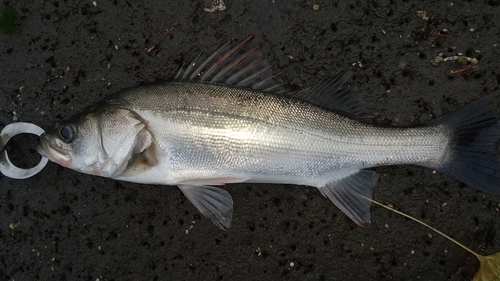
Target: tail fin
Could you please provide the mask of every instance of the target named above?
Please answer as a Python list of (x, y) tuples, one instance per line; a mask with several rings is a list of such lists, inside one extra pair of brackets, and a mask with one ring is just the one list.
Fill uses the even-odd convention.
[(492, 97), (484, 98), (436, 120), (428, 125), (445, 125), (452, 131), (452, 137), (447, 154), (442, 161), (437, 167), (432, 167), (439, 171), (449, 175), (469, 185), (474, 188), (491, 194), (500, 195), (500, 118), (492, 113), (491, 109), (491, 101), (500, 101), (500, 93), (496, 93)]

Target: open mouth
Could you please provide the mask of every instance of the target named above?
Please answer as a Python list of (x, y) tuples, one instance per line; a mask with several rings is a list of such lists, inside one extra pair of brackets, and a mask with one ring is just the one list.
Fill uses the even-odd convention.
[(42, 144), (37, 147), (37, 150), (42, 156), (47, 158), (51, 161), (56, 163), (62, 166), (66, 167), (71, 163), (71, 159), (70, 155), (62, 150), (55, 147), (51, 146), (48, 140), (42, 135), (40, 139), (41, 143)]

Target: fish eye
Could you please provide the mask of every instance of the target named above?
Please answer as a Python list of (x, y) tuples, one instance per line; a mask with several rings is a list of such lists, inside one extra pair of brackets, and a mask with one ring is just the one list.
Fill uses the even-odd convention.
[(58, 138), (67, 143), (71, 143), (72, 140), (76, 131), (76, 128), (72, 125), (70, 124), (60, 125), (58, 132)]

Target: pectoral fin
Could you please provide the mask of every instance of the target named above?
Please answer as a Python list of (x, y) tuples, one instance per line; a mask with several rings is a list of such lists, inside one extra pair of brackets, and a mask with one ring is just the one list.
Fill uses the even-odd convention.
[(220, 188), (209, 186), (178, 185), (178, 187), (182, 192), (199, 211), (205, 216), (211, 219), (213, 223), (223, 230), (227, 230), (231, 225), (233, 209), (233, 201), (231, 195), (225, 190)]
[(371, 203), (365, 199), (361, 198), (357, 194), (363, 195), (368, 198), (372, 198), (373, 189), (377, 182), (378, 176), (375, 171), (360, 170), (360, 171), (347, 177), (327, 184), (319, 189), (323, 196), (327, 197), (354, 222), (361, 226), (365, 223), (370, 223), (370, 207)]

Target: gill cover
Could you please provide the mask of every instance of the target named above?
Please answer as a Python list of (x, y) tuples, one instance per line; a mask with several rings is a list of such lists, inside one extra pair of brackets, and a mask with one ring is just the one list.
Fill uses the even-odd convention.
[(106, 159), (103, 159), (106, 164), (102, 168), (102, 172), (108, 171), (110, 175), (100, 174), (103, 176), (114, 177), (118, 176), (124, 172), (129, 164), (134, 161), (139, 159), (143, 162), (154, 166), (157, 162), (156, 152), (154, 154), (154, 140), (152, 135), (148, 129), (146, 121), (134, 112), (123, 108), (114, 108), (102, 112), (99, 121), (99, 130), (101, 139), (103, 154)]

